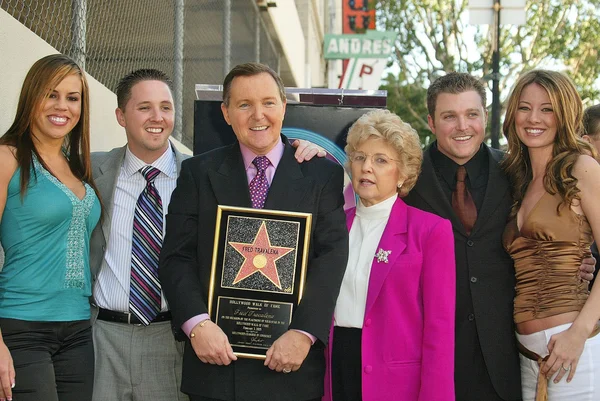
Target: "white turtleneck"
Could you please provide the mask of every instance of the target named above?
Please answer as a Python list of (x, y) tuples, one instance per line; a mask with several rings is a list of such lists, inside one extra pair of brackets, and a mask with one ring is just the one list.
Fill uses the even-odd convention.
[(334, 313), (335, 325), (341, 327), (362, 328), (365, 310), (370, 271), (381, 238), (388, 221), (392, 208), (397, 198), (395, 194), (391, 197), (370, 207), (364, 206), (359, 199), (355, 217), (349, 233), (349, 253), (348, 262)]

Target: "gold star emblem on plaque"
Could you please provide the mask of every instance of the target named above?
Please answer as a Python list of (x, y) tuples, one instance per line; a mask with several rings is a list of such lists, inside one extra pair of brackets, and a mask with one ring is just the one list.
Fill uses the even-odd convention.
[(275, 262), (282, 257), (294, 250), (294, 248), (272, 246), (265, 223), (266, 222), (262, 222), (258, 232), (252, 243), (228, 242), (235, 250), (243, 256), (244, 261), (233, 282), (234, 285), (256, 273), (260, 273), (275, 285), (278, 289), (282, 289), (277, 268)]

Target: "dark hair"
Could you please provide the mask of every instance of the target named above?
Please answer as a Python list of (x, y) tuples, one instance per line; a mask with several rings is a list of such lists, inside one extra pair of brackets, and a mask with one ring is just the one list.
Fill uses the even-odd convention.
[(527, 148), (520, 140), (516, 131), (515, 122), (522, 91), (529, 85), (535, 83), (545, 89), (550, 99), (556, 123), (556, 131), (551, 158), (546, 165), (545, 175), (543, 179), (544, 189), (551, 194), (558, 194), (563, 199), (557, 210), (564, 205), (569, 206), (574, 199), (578, 199), (577, 179), (572, 175), (573, 166), (580, 155), (588, 154), (596, 157), (595, 149), (588, 143), (581, 139), (583, 108), (581, 99), (576, 88), (573, 83), (566, 75), (559, 72), (546, 70), (532, 70), (519, 77), (507, 101), (507, 106), (503, 128), (503, 132), (508, 142), (508, 153), (502, 164), (511, 184), (514, 202), (511, 216), (516, 215), (525, 195), (527, 189), (532, 179), (532, 169)]
[(486, 109), (486, 91), (484, 85), (478, 79), (467, 73), (451, 72), (435, 80), (429, 87), (427, 91), (427, 104), (428, 112), (432, 119), (435, 120), (435, 114), (437, 98), (441, 93), (458, 94), (470, 91), (474, 91), (478, 93), (481, 99), (483, 108)]
[(81, 106), (81, 113), (79, 121), (72, 130), (64, 139), (64, 152), (67, 158), (70, 169), (77, 178), (86, 182), (91, 186), (99, 197), (98, 191), (93, 181), (90, 156), (89, 101), (89, 90), (86, 78), (81, 68), (70, 58), (61, 54), (54, 54), (42, 58), (34, 63), (25, 77), (21, 91), (14, 121), (8, 130), (0, 139), (0, 144), (14, 147), (16, 150), (15, 154), (20, 172), (20, 193), (22, 198), (25, 194), (29, 183), (33, 154), (47, 171), (51, 171), (39, 155), (32, 138), (31, 126), (37, 114), (41, 112), (44, 103), (56, 87), (69, 75), (77, 75), (82, 81)]
[(260, 63), (244, 63), (236, 66), (228, 73), (223, 82), (223, 102), (227, 107), (229, 103), (231, 86), (233, 79), (239, 76), (254, 76), (263, 73), (268, 73), (275, 81), (278, 87), (280, 97), (283, 103), (286, 101), (285, 89), (282, 81), (278, 74), (268, 66)]
[(131, 96), (131, 89), (138, 83), (144, 81), (160, 81), (166, 84), (172, 93), (173, 91), (173, 81), (163, 72), (156, 69), (139, 69), (129, 73), (121, 79), (117, 85), (116, 91), (118, 107), (122, 110), (124, 110)]
[(600, 135), (600, 104), (588, 107), (585, 111), (583, 118), (583, 135), (586, 135), (594, 137)]

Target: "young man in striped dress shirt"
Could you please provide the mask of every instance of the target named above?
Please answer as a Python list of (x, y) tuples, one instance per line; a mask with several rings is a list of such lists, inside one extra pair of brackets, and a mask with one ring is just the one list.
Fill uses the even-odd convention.
[(171, 330), (169, 309), (162, 295), (158, 314), (145, 326), (137, 315), (130, 313), (130, 290), (132, 263), (132, 239), (136, 204), (148, 181), (139, 170), (148, 165), (160, 170), (153, 183), (162, 202), (163, 221), (177, 178), (181, 163), (185, 156), (178, 152), (169, 141), (174, 125), (174, 108), (172, 96), (172, 82), (164, 73), (149, 68), (132, 72), (123, 78), (118, 85), (116, 114), (119, 124), (125, 128), (127, 145), (107, 152), (99, 152), (92, 155), (93, 171), (104, 205), (104, 217), (93, 233), (91, 245), (91, 265), (94, 282), (93, 289), (93, 331), (96, 365), (93, 401), (174, 400), (188, 400), (180, 390), (183, 343), (176, 342)]

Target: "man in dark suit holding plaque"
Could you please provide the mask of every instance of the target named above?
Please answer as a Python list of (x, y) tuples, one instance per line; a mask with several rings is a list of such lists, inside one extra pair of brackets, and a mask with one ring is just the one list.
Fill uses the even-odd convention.
[[(160, 260), (160, 278), (173, 315), (173, 325), (177, 336), (186, 340), (183, 368), (182, 391), (190, 395), (192, 401), (223, 400), (277, 400), (286, 401), (319, 400), (323, 393), (324, 359), (323, 351), (326, 344), (334, 308), (347, 260), (348, 237), (343, 208), (343, 171), (341, 167), (323, 158), (299, 164), (294, 157), (293, 149), (281, 132), (286, 103), (283, 85), (277, 74), (267, 66), (250, 63), (234, 67), (224, 80), (222, 109), (226, 122), (232, 127), (239, 142), (192, 158), (184, 162), (169, 208), (166, 233)], [(266, 353), (266, 360), (235, 357), (227, 336), (208, 314), (208, 299), (217, 209), (219, 205), (312, 213), (312, 219), (306, 279), (302, 300), (294, 311), (288, 330), (275, 341)]]

